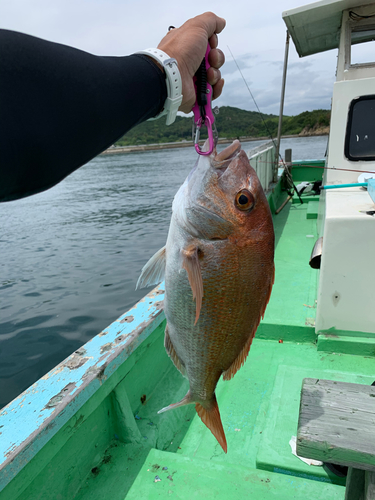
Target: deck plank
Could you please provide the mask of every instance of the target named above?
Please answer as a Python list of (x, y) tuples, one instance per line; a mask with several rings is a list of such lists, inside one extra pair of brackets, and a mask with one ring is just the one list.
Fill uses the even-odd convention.
[(301, 399), (300, 414), (297, 441), (297, 453), (302, 456), (367, 470), (375, 470), (375, 435), (374, 431), (375, 419), (375, 387), (357, 384), (315, 379), (304, 379)]
[(265, 426), (262, 430), (262, 439), (258, 451), (256, 464), (258, 468), (286, 473), (292, 473), (297, 476), (345, 485), (345, 478), (337, 476), (322, 466), (309, 466), (291, 453), (290, 439), (297, 434), (302, 382), (304, 378), (309, 377), (331, 378), (339, 381), (360, 383), (371, 385), (372, 377), (364, 377), (359, 374), (348, 373), (318, 368), (317, 366), (309, 367), (307, 361), (304, 366), (281, 365), (276, 375), (276, 381), (271, 396), (271, 405)]

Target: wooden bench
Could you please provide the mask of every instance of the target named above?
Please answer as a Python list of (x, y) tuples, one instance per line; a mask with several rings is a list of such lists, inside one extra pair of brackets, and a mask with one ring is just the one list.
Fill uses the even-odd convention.
[(327, 380), (306, 378), (303, 382), (300, 407), (297, 440), (297, 454), (303, 457), (316, 459), (328, 463), (343, 465), (349, 467), (346, 485), (345, 500), (375, 500), (375, 387), (358, 384), (338, 382)]

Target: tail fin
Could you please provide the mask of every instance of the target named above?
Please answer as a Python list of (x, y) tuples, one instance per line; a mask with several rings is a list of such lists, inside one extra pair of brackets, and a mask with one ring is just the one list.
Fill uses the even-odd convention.
[(195, 407), (198, 414), (202, 421), (212, 433), (215, 437), (225, 453), (227, 453), (227, 444), (225, 435), (221, 420), (218, 406), (215, 393), (213, 397), (214, 398), (209, 409), (205, 408), (200, 404), (196, 403)]
[(173, 404), (170, 405), (158, 411), (158, 414), (183, 406), (194, 403), (196, 402), (192, 399), (190, 389), (187, 394), (185, 396), (180, 402)]

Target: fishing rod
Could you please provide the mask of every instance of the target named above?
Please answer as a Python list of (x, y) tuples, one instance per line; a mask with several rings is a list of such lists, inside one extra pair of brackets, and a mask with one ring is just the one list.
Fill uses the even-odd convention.
[[(269, 136), (275, 147), (276, 149), (276, 144), (272, 135), (268, 128), (266, 123), (260, 110), (253, 95), (247, 82), (231, 50), (229, 46), (227, 44), (227, 47), (234, 61), (249, 92), (252, 98), (266, 130)], [(281, 154), (280, 157), (281, 159)]]
[[(228, 44), (227, 47), (234, 61), (249, 92), (252, 98), (266, 130), (270, 138), (274, 145), (277, 151), (277, 146), (273, 137), (269, 130), (261, 112), (246, 80)], [(279, 157), (281, 161), (284, 166), (284, 170), (287, 178), (290, 184), (294, 189), (297, 194), (301, 204), (303, 204), (303, 201), (295, 185), (291, 175), (289, 169), (279, 151)], [(292, 197), (292, 193), (290, 189), (287, 191), (290, 198)]]
[[(303, 167), (310, 168), (317, 168), (329, 170), (334, 170), (350, 172), (367, 173), (374, 174), (375, 170), (370, 171), (366, 170), (351, 169), (345, 168), (334, 167), (330, 167), (315, 165), (309, 165), (303, 164)], [(261, 161), (261, 160), (257, 162), (260, 163), (271, 164), (274, 162), (265, 161)]]
[(311, 168), (319, 168), (329, 170), (334, 170), (352, 172), (365, 173), (369, 173), (374, 174), (375, 172), (373, 171), (361, 170), (355, 169), (351, 169), (335, 167), (318, 166), (316, 165), (303, 165), (304, 167)]
[[(266, 123), (260, 110), (255, 99), (245, 78), (231, 50), (227, 44), (227, 47), (237, 67), (254, 103), (261, 118), (264, 126), (271, 140), (276, 148), (276, 144), (272, 135), (268, 128)], [(363, 170), (342, 168), (336, 167), (332, 167), (312, 165), (304, 165), (304, 167), (311, 168), (319, 168), (327, 170), (348, 171), (348, 172), (369, 173), (373, 174), (375, 171), (369, 171)], [(295, 185), (291, 175), (289, 169), (279, 151), (279, 157), (284, 167), (287, 179), (291, 186), (293, 186), (294, 190), (297, 194), (302, 205), (303, 201), (300, 194)], [(288, 197), (284, 203), (278, 210), (276, 213), (278, 213), (292, 197), (292, 193), (290, 189), (288, 191), (287, 189)], [(321, 188), (327, 189), (330, 188), (325, 186)], [(262, 163), (274, 163), (272, 162), (259, 162)], [(363, 185), (358, 183), (355, 185)]]

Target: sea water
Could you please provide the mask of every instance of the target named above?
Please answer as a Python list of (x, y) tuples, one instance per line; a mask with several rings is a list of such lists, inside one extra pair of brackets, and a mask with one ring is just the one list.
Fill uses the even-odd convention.
[[(198, 156), (193, 148), (185, 148), (115, 155), (99, 156), (48, 191), (22, 200), (0, 204), (0, 409), (75, 350), (102, 330), (145, 295), (148, 290), (135, 290), (135, 285), (142, 267), (153, 254), (165, 244), (174, 195), (195, 163)], [(324, 158), (328, 137), (282, 139), (281, 152), (292, 147), (294, 159)], [(245, 151), (257, 146), (261, 141), (243, 143)]]

